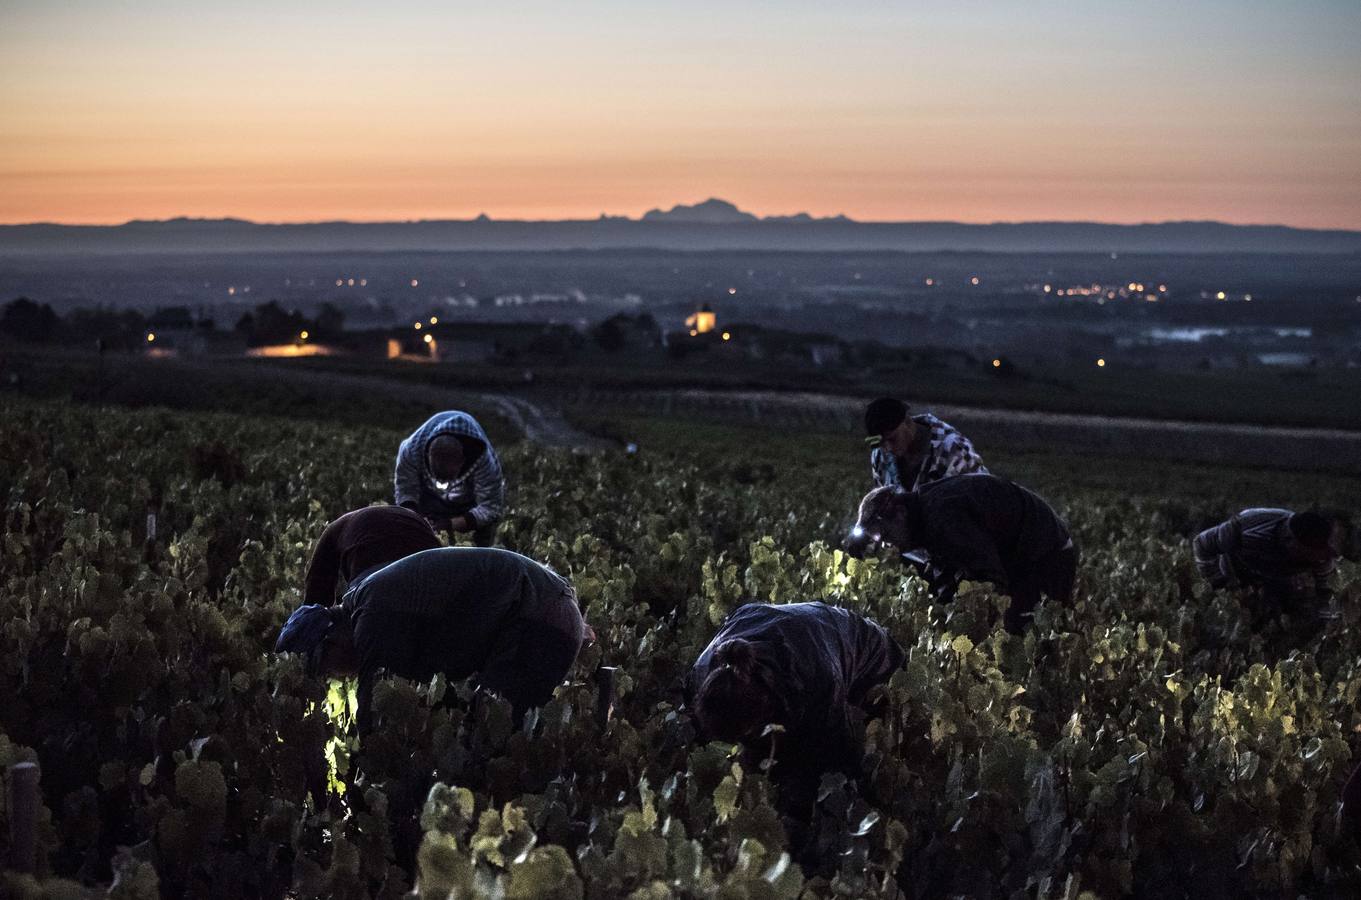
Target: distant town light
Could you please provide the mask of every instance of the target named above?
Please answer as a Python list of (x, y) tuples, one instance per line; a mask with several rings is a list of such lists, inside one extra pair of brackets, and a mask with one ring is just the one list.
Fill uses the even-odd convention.
[(971, 285), (976, 286), (980, 284), (980, 280), (978, 276), (973, 276), (970, 280)]
[(146, 336), (146, 341), (149, 343), (153, 343), (157, 336), (153, 333), (148, 333)]
[(722, 341), (729, 341), (731, 338), (731, 333), (726, 331), (722, 333)]
[(1050, 293), (1053, 287), (1049, 284), (1044, 284), (1043, 289), (1044, 293)]
[(1160, 284), (1158, 287), (1158, 293), (1167, 293), (1168, 289), (1165, 284)]
[(229, 286), (227, 292), (229, 296), (233, 296), (236, 292), (236, 288), (233, 286)]
[(691, 337), (693, 337), (697, 336), (699, 332), (695, 329), (691, 329), (689, 333)]
[(1132, 292), (1136, 291), (1137, 287), (1136, 283), (1132, 282), (1127, 285), (1128, 290)]
[(434, 339), (432, 334), (427, 333), (423, 339), (426, 344), (430, 344), (433, 343)]
[(735, 295), (737, 293), (737, 289), (734, 287), (729, 287), (727, 292), (731, 295)]
[(366, 286), (367, 284), (367, 278), (363, 278), (359, 280), (360, 286)]
[(1222, 301), (1226, 299), (1226, 293), (1223, 291), (1219, 291), (1216, 296), (1218, 300)]
[(992, 361), (992, 366), (995, 368), (1000, 368), (1002, 364), (1001, 360), (998, 358), (994, 358)]
[(429, 325), (437, 325), (439, 320), (437, 316), (431, 316), (429, 320)]
[(414, 323), (414, 328), (415, 330), (419, 330), (423, 327), (421, 322), (418, 321)]
[(339, 287), (343, 286), (344, 282), (344, 280), (339, 278), (335, 281), (335, 286)]
[(934, 285), (934, 278), (926, 278), (925, 281), (926, 286), (930, 287)]
[(355, 279), (350, 277), (347, 281), (347, 285), (351, 287), (355, 286)]
[(418, 279), (414, 278), (410, 280), (410, 286), (413, 288), (418, 287), (419, 283)]
[(1102, 358), (1098, 358), (1096, 362), (1098, 367), (1106, 367), (1106, 361)]
[(309, 332), (306, 330), (302, 330), (299, 335), (300, 340), (306, 341), (309, 337)]
[(1251, 302), (1253, 296), (1249, 293), (1244, 295), (1244, 300), (1247, 302)]

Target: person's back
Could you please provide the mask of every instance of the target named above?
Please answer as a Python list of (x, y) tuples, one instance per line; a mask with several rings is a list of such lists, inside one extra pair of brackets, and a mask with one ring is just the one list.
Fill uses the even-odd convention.
[(571, 583), (536, 562), (511, 551), (487, 548), (451, 547), (422, 551), (383, 568), (356, 583), (344, 597), (344, 609), (349, 613), (358, 665), (361, 710), (366, 709), (367, 692), (378, 669), (415, 680), (425, 680), (440, 672), (455, 679), (481, 673), (481, 684), (508, 696), (519, 708), (540, 703), (570, 665), (583, 639), (584, 627)]
[(342, 580), (349, 584), (373, 570), (418, 552), (439, 547), (440, 543), (424, 518), (416, 512), (396, 506), (373, 506), (348, 512), (329, 524), (318, 541), (307, 571), (303, 603), (329, 605), (334, 602), (338, 583)]
[(1330, 592), (1328, 581), (1342, 552), (1338, 535), (1349, 528), (1349, 523), (1339, 522), (1339, 517), (1312, 512), (1295, 513), (1287, 509), (1258, 507), (1243, 510), (1222, 523), (1200, 532), (1193, 541), (1193, 550), (1198, 571), (1216, 588), (1244, 586), (1261, 588), (1276, 601), (1296, 601), (1311, 598), (1325, 598)]
[(490, 638), (515, 619), (535, 618), (544, 591), (570, 591), (570, 584), (537, 563), (512, 551), (490, 548), (448, 547), (422, 551), (383, 568), (357, 583), (343, 598), (354, 624), (356, 645), (361, 650), (405, 646), (416, 652), (405, 653), (383, 652), (388, 669), (404, 662), (419, 673), (407, 677), (427, 677), (435, 671), (451, 672), (450, 659), (464, 662), (455, 668), (471, 674), (483, 663), (490, 648)]
[[(903, 651), (881, 626), (848, 610), (818, 602), (771, 605), (755, 603), (742, 606), (732, 613), (692, 667), (686, 682), (687, 697), (695, 705), (702, 724), (705, 720), (706, 686), (713, 688), (712, 674), (726, 665), (727, 647), (739, 643), (750, 658), (746, 666), (765, 693), (770, 694), (772, 720), (787, 728), (785, 743), (793, 747), (815, 747), (836, 756), (843, 752), (852, 708), (862, 704), (871, 688), (884, 682), (902, 664)], [(730, 733), (713, 736), (737, 740), (743, 736)], [(767, 722), (751, 722), (758, 729)]]
[[(1013, 482), (987, 474), (978, 473), (950, 477), (922, 487), (917, 491), (922, 512), (923, 541), (940, 564), (949, 564), (955, 551), (972, 545), (976, 555), (979, 531), (987, 535), (995, 548), (997, 560), (1008, 579), (1071, 542), (1067, 528), (1047, 502), (1033, 492)], [(971, 572), (976, 579), (996, 572)], [(956, 560), (956, 566), (967, 568), (963, 560)]]
[(1075, 589), (1078, 553), (1065, 524), (1041, 497), (1015, 483), (984, 473), (950, 477), (910, 492), (897, 485), (874, 489), (862, 501), (856, 527), (861, 542), (881, 540), (901, 548), (923, 547), (930, 554), (931, 587), (939, 602), (950, 602), (961, 578), (989, 582), (1012, 598), (1004, 619), (1006, 630), (1019, 635), (1042, 595), (1066, 603)]

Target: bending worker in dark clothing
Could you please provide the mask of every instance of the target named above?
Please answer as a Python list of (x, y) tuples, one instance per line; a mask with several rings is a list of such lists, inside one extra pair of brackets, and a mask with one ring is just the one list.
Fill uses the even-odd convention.
[(504, 512), (504, 479), (499, 459), (482, 427), (470, 414), (458, 411), (446, 411), (433, 416), (401, 443), (396, 460), (394, 479), (394, 504), (422, 513), (436, 530), (443, 529), (452, 533), (471, 532), (477, 546), (491, 546), (497, 526)]
[(807, 770), (853, 769), (859, 758), (851, 742), (853, 708), (863, 705), (872, 687), (885, 683), (904, 660), (903, 651), (881, 626), (848, 610), (816, 602), (781, 605), (747, 604), (734, 611), (693, 666), (686, 681), (687, 702), (694, 711), (702, 738), (759, 745), (766, 724), (783, 725), (784, 734), (776, 738), (777, 760), (792, 774), (814, 774)]
[(857, 528), (873, 538), (902, 548), (925, 547), (938, 574), (931, 585), (942, 603), (951, 600), (961, 578), (990, 582), (1012, 598), (1003, 620), (1008, 633), (1021, 634), (1042, 595), (1064, 603), (1073, 596), (1078, 553), (1064, 523), (1041, 497), (1015, 483), (982, 473), (950, 477), (910, 492), (894, 485), (871, 491), (861, 503)]
[(306, 576), (303, 603), (328, 606), (335, 603), (337, 588), (342, 579), (348, 586), (376, 569), (415, 553), (442, 546), (427, 521), (416, 512), (396, 506), (371, 506), (344, 514), (329, 524), (317, 542)]
[(1241, 511), (1221, 524), (1201, 532), (1194, 540), (1195, 562), (1200, 573), (1216, 589), (1242, 586), (1261, 588), (1266, 600), (1287, 604), (1310, 600), (1326, 601), (1331, 598), (1330, 577), (1336, 569), (1339, 556), (1354, 560), (1361, 558), (1357, 546), (1356, 533), (1348, 518), (1342, 514), (1314, 512), (1294, 513), (1286, 509), (1254, 508)]
[(310, 670), (326, 677), (358, 677), (358, 722), (361, 735), (372, 730), (372, 690), (379, 671), (424, 682), (440, 672), (455, 680), (477, 675), (480, 686), (512, 702), (517, 719), (528, 709), (546, 703), (571, 668), (587, 631), (570, 582), (533, 560), (507, 550), (475, 548), (438, 548), (417, 553), (375, 571), (351, 587), (340, 607), (305, 605), (294, 612), (282, 630), (275, 650), (306, 654)]

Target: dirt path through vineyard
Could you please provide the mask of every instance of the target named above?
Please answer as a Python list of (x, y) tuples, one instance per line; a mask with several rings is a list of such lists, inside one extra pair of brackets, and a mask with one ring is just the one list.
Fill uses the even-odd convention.
[[(287, 377), (293, 385), (334, 394), (363, 393), (370, 397), (400, 399), (404, 404), (423, 403), (431, 412), (468, 407), (493, 412), (508, 422), (528, 440), (541, 445), (592, 450), (613, 446), (612, 442), (584, 432), (572, 426), (557, 407), (540, 403), (522, 396), (471, 389), (446, 388), (397, 379), (320, 371), (300, 371), (295, 369), (288, 372)], [(238, 380), (259, 377), (264, 369), (238, 366), (235, 371)], [(273, 370), (263, 377), (277, 377)], [(421, 423), (413, 421), (412, 429)]]

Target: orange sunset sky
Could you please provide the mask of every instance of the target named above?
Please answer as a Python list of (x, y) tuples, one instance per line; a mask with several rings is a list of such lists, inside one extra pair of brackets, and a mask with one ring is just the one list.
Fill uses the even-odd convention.
[(116, 223), (135, 218), (235, 216), (263, 221), (440, 218), (589, 218), (720, 196), (758, 214), (845, 214), (864, 220), (998, 220), (1089, 219), (1123, 223), (1184, 218), (1361, 229), (1361, 2), (1051, 3), (458, 3), (72, 2), (64, 5), (10, 0), (0, 5), (0, 222)]

